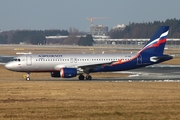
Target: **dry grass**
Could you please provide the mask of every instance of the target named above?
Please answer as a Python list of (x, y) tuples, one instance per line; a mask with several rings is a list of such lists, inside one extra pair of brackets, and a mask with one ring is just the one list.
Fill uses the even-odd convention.
[(95, 119), (110, 120), (121, 119), (127, 120), (131, 119), (135, 120), (144, 119), (180, 119), (180, 83), (166, 82), (162, 83), (156, 82), (148, 82), (144, 83), (140, 82), (108, 82), (78, 81), (52, 80), (54, 81), (49, 80), (49, 74), (40, 74), (33, 76), (39, 78), (37, 77), (42, 77), (43, 80), (40, 81), (35, 78), (31, 81), (25, 81), (22, 77), (23, 74), (19, 73), (10, 72), (6, 70), (1, 65), (0, 70), (0, 97), (0, 119), (19, 119), (23, 120), (28, 119), (39, 120), (50, 119), (48, 120), (57, 119), (77, 119), (81, 120), (88, 119)]
[[(32, 52), (33, 54), (40, 53), (48, 53), (46, 54), (51, 53), (83, 53), (81, 52), (90, 53), (102, 53), (102, 51), (105, 51), (107, 53), (122, 52), (119, 48), (115, 47), (92, 47), (76, 46), (48, 46), (50, 47), (46, 46), (39, 46), (27, 45), (21, 46), (23, 45), (12, 45), (8, 46), (0, 46), (0, 54), (7, 55), (15, 55), (17, 51), (18, 52)], [(15, 49), (17, 50), (14, 50)]]
[(180, 94), (179, 92), (180, 88), (180, 83), (140, 83), (136, 82), (128, 83), (116, 83), (110, 82), (111, 83), (100, 82), (78, 82), (52, 81), (29, 81), (9, 80), (1, 79), (0, 82), (0, 119), (32, 119), (34, 120), (47, 119), (100, 119), (106, 120), (113, 119), (111, 120), (120, 119), (180, 119)]

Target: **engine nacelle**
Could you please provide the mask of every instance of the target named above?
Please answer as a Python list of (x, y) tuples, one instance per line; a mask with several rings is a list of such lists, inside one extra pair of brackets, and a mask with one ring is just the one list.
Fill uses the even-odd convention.
[(51, 72), (51, 77), (53, 77), (57, 78), (61, 77), (60, 74), (60, 72)]
[(62, 68), (60, 71), (60, 76), (63, 78), (69, 78), (77, 76), (78, 71), (77, 70), (76, 68)]

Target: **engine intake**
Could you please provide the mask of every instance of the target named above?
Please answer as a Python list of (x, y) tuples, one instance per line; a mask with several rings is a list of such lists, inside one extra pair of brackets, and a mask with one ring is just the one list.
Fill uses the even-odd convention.
[(76, 77), (77, 76), (77, 72), (78, 72), (76, 68), (62, 68), (60, 71), (60, 76), (63, 78), (67, 78)]

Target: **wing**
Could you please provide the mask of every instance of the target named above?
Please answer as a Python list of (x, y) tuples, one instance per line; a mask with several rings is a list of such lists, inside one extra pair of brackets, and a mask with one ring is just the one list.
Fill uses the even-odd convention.
[(103, 62), (101, 63), (93, 63), (87, 64), (83, 64), (76, 66), (79, 68), (85, 69), (89, 68), (89, 69), (98, 67), (111, 66), (111, 64), (114, 62)]
[(96, 63), (88, 64), (78, 65), (78, 68), (86, 69), (87, 70), (92, 69), (98, 67), (111, 66), (118, 64), (122, 64), (129, 61), (130, 60), (124, 61), (123, 62), (121, 58), (119, 61), (103, 62), (101, 63)]
[(107, 66), (112, 66), (117, 64), (121, 64), (129, 61), (122, 61), (122, 59), (118, 61), (103, 62), (94, 63), (90, 63), (86, 64), (88, 63), (84, 64), (83, 63), (79, 64), (60, 64), (55, 66), (54, 68), (55, 70), (59, 70), (59, 69), (67, 67), (70, 68), (79, 68), (84, 70), (87, 71), (91, 69), (102, 67)]
[(62, 68), (68, 67), (69, 68), (78, 68), (86, 70), (92, 69), (98, 67), (110, 66), (110, 65), (114, 63), (112, 62), (101, 62), (99, 63), (90, 63), (86, 64), (88, 63), (84, 64), (64, 64), (56, 65), (54, 69), (57, 70), (61, 69)]

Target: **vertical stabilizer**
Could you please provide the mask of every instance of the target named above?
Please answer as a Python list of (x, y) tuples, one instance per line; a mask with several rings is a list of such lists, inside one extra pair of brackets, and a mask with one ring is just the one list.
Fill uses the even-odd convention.
[(169, 30), (169, 26), (161, 26), (155, 33), (147, 43), (139, 52), (139, 54), (144, 54), (144, 53), (155, 55), (163, 55), (164, 49), (166, 42), (167, 37)]

